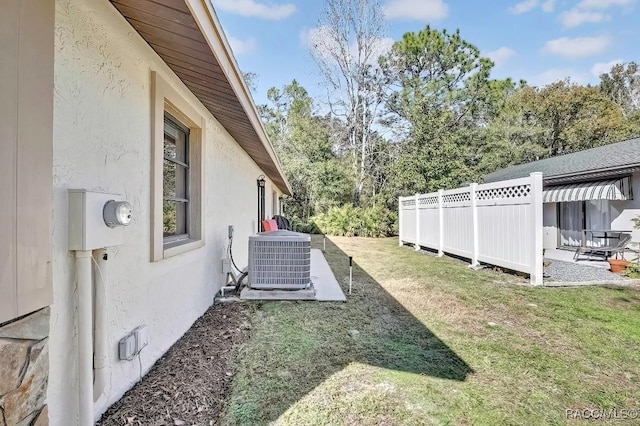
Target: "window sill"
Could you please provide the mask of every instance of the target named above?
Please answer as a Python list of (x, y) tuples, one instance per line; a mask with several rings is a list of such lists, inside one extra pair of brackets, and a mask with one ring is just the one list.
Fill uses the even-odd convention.
[(165, 243), (163, 247), (163, 257), (164, 259), (185, 253), (186, 252), (200, 248), (204, 246), (204, 242), (202, 239), (198, 240), (190, 239), (183, 240)]

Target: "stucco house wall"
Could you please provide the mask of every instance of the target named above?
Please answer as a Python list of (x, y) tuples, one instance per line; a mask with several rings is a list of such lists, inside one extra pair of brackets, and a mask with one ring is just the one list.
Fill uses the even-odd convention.
[(557, 203), (543, 203), (543, 245), (544, 249), (555, 249), (558, 244), (558, 236)]
[(631, 219), (640, 216), (640, 172), (632, 174), (631, 184), (634, 191), (634, 199), (626, 201), (613, 201), (610, 203), (612, 223), (612, 229), (617, 230), (632, 230), (632, 241), (640, 244), (640, 230), (634, 229), (634, 224)]
[[(234, 257), (239, 264), (247, 264), (247, 237), (256, 231), (257, 211), (256, 178), (264, 173), (107, 0), (56, 0), (53, 175), (53, 284), (54, 302), (51, 309), (50, 352), (50, 374), (48, 392), (50, 424), (63, 426), (77, 424), (78, 402), (76, 311), (76, 277), (73, 253), (68, 250), (68, 189), (77, 188), (123, 194), (133, 207), (133, 222), (126, 230), (124, 245), (109, 249), (107, 294), (109, 355), (111, 370), (107, 383), (108, 399), (99, 401), (94, 405), (94, 418), (98, 417), (112, 403), (119, 399), (192, 324), (211, 304), (225, 277), (221, 272), (221, 259), (226, 247), (227, 225), (235, 225)], [(203, 175), (204, 247), (156, 262), (150, 262), (151, 226), (151, 76), (152, 70), (168, 82), (205, 120)], [(140, 353), (140, 361), (125, 362), (117, 360), (117, 342), (124, 335), (143, 323), (149, 329), (149, 345)], [(266, 191), (266, 212), (271, 212), (271, 193)], [(276, 187), (268, 180), (268, 188)]]
[[(640, 172), (636, 172), (631, 175), (631, 186), (634, 191), (634, 198), (631, 200), (609, 202), (609, 211), (611, 219), (611, 223), (609, 229), (621, 231), (631, 231), (632, 237), (632, 242), (636, 244), (640, 243), (640, 230), (634, 228), (633, 218), (640, 216)], [(558, 220), (557, 213), (558, 203), (545, 203), (543, 206), (543, 227), (544, 249), (554, 249), (558, 247)]]

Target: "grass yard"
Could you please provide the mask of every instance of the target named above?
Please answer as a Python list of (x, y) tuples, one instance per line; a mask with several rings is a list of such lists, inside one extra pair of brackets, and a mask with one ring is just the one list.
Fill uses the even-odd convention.
[[(624, 409), (640, 409), (640, 292), (638, 288), (530, 288), (522, 278), (488, 270), (472, 271), (464, 263), (398, 247), (395, 239), (331, 238), (325, 255), (346, 294), (348, 279), (348, 255), (354, 256), (354, 292), (347, 303), (270, 302), (247, 304), (253, 322), (249, 340), (240, 350), (226, 423), (244, 425), (273, 424), (292, 425), (548, 424), (577, 423), (566, 418), (567, 409), (618, 409), (618, 417), (625, 417)], [(621, 419), (615, 424), (638, 424), (639, 419)], [(314, 247), (321, 247), (322, 239), (314, 239)]]

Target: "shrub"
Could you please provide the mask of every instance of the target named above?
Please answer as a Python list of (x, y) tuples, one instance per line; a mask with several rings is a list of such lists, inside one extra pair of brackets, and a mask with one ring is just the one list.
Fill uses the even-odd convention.
[(624, 273), (627, 277), (634, 279), (640, 279), (640, 265), (636, 263), (630, 263), (627, 267)]
[(312, 234), (322, 234), (322, 231), (318, 227), (315, 222), (311, 221), (307, 223), (302, 222), (294, 220), (293, 223), (293, 230), (297, 232)]
[(312, 220), (323, 233), (331, 235), (344, 236), (383, 237), (394, 234), (397, 219), (394, 213), (383, 207), (374, 207), (366, 208), (356, 207), (347, 204), (342, 207), (335, 207), (331, 208), (325, 213), (314, 216)]

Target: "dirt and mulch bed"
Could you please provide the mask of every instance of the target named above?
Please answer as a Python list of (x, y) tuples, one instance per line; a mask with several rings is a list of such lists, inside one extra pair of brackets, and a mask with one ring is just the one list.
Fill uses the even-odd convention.
[(174, 344), (164, 356), (157, 361), (148, 374), (105, 413), (97, 424), (103, 426), (142, 425), (147, 426), (214, 425), (219, 423), (228, 401), (229, 388), (235, 371), (234, 359), (237, 347), (247, 339), (249, 329), (248, 312), (243, 303), (228, 302), (215, 304), (205, 313), (179, 341)]

